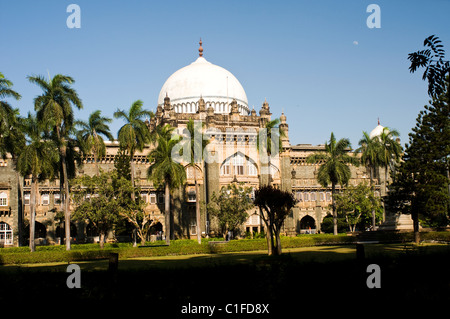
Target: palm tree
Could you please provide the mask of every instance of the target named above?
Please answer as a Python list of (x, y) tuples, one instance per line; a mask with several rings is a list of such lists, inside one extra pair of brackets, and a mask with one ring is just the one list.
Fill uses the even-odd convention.
[(350, 141), (346, 138), (343, 138), (336, 142), (335, 136), (332, 131), (329, 143), (325, 143), (325, 152), (319, 152), (312, 154), (307, 158), (307, 163), (316, 164), (320, 163), (320, 166), (318, 170), (317, 180), (323, 187), (327, 187), (331, 183), (332, 191), (333, 229), (334, 235), (337, 235), (337, 214), (335, 202), (336, 185), (347, 185), (351, 176), (351, 172), (348, 164), (359, 165), (359, 161), (354, 157), (350, 156), (348, 153), (351, 147)]
[[(199, 192), (197, 180), (197, 175), (196, 163), (203, 162), (203, 152), (206, 147), (209, 143), (209, 140), (203, 139), (203, 134), (202, 129), (204, 124), (202, 121), (200, 127), (197, 126), (191, 118), (187, 124), (187, 129), (189, 133), (190, 139), (190, 148), (191, 152), (190, 163), (189, 165), (193, 167), (194, 173), (195, 186), (196, 198), (196, 213), (197, 235), (197, 239), (199, 244), (201, 244), (200, 223), (200, 213)], [(204, 177), (204, 183), (207, 181)]]
[(80, 141), (83, 146), (85, 152), (94, 156), (94, 161), (96, 168), (96, 175), (99, 176), (99, 167), (98, 160), (106, 154), (106, 147), (102, 135), (103, 135), (112, 141), (114, 139), (107, 124), (107, 123), (111, 123), (112, 119), (100, 116), (102, 111), (98, 110), (90, 114), (88, 121), (77, 121), (76, 125), (80, 127), (79, 136), (78, 140)]
[[(373, 191), (374, 187), (373, 182), (374, 177), (375, 169), (380, 166), (382, 158), (382, 150), (380, 141), (378, 137), (371, 138), (367, 132), (363, 131), (363, 136), (358, 143), (360, 147), (355, 151), (361, 153), (360, 162), (368, 168), (370, 176), (370, 187)], [(372, 224), (374, 230), (375, 228), (376, 220), (375, 211), (372, 211)]]
[(170, 245), (171, 230), (170, 223), (171, 223), (170, 200), (170, 190), (180, 186), (186, 181), (186, 173), (184, 168), (181, 164), (174, 161), (171, 156), (173, 147), (180, 141), (180, 137), (171, 137), (171, 134), (174, 128), (167, 124), (160, 130), (160, 131), (157, 137), (157, 146), (149, 153), (149, 159), (151, 163), (147, 173), (148, 179), (151, 180), (156, 188), (164, 185), (165, 191), (165, 229), (166, 243)]
[(74, 126), (74, 116), (72, 106), (81, 109), (83, 106), (82, 102), (77, 93), (71, 86), (75, 82), (73, 78), (65, 75), (58, 74), (48, 80), (41, 76), (28, 76), (29, 81), (35, 84), (41, 88), (43, 93), (34, 99), (35, 109), (37, 112), (37, 120), (44, 125), (44, 128), (52, 133), (54, 140), (57, 144), (60, 155), (60, 159), (62, 174), (62, 180), (64, 184), (64, 191), (65, 195), (64, 202), (65, 233), (66, 237), (66, 250), (70, 250), (70, 198), (68, 168), (68, 158), (67, 154), (68, 148), (69, 138)]
[[(130, 156), (131, 178), (132, 186), (135, 187), (134, 157), (135, 151), (143, 151), (145, 145), (151, 141), (151, 135), (149, 129), (146, 124), (144, 119), (148, 117), (152, 118), (154, 115), (152, 111), (142, 110), (143, 102), (140, 100), (136, 100), (131, 106), (128, 113), (119, 109), (114, 113), (114, 117), (123, 119), (126, 123), (119, 129), (118, 136), (119, 144), (122, 149), (126, 149)], [(135, 200), (135, 192), (131, 194), (133, 201)]]
[(23, 122), (23, 131), (26, 135), (27, 139), (26, 143), (19, 155), (17, 159), (16, 169), (24, 176), (31, 175), (30, 217), (30, 234), (29, 245), (31, 253), (35, 251), (35, 234), (36, 198), (38, 181), (53, 177), (54, 169), (54, 163), (59, 162), (59, 157), (57, 148), (55, 142), (44, 136), (45, 132), (35, 117), (28, 113), (28, 117)]
[(17, 100), (21, 99), (21, 95), (12, 89), (13, 83), (4, 77), (4, 76), (0, 71), (0, 155), (4, 158), (6, 158), (6, 154), (9, 153), (14, 154), (17, 149), (17, 142), (19, 134), (14, 133), (20, 133), (15, 130), (17, 127), (17, 121), (19, 114), (18, 109), (13, 109), (9, 103), (3, 99), (9, 98), (13, 98)]
[[(264, 155), (268, 155), (268, 167), (269, 179), (268, 184), (270, 185), (272, 180), (271, 167), (271, 155), (278, 154), (282, 152), (282, 140), (286, 135), (283, 129), (279, 128), (280, 120), (281, 119), (277, 118), (267, 122), (264, 127), (265, 133), (263, 132), (257, 135), (257, 148), (258, 152), (264, 152)], [(266, 141), (260, 140), (260, 136), (265, 137)], [(272, 149), (272, 147), (277, 145), (278, 142), (278, 149)], [(276, 139), (276, 135), (278, 135), (278, 141), (274, 140)], [(274, 132), (275, 136), (272, 136)]]
[(381, 145), (381, 151), (380, 166), (385, 169), (385, 195), (387, 191), (388, 176), (388, 172), (393, 170), (395, 166), (394, 164), (401, 158), (402, 148), (399, 142), (396, 141), (395, 138), (399, 137), (399, 132), (394, 129), (389, 129), (388, 127), (384, 127), (382, 132), (379, 136), (379, 140)]

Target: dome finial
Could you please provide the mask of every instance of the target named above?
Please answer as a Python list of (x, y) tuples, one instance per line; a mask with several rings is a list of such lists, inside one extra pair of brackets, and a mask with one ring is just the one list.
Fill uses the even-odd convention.
[(202, 57), (203, 55), (202, 41), (200, 37), (199, 46), (200, 44), (200, 46), (198, 50), (199, 52), (199, 56)]
[(380, 125), (380, 121), (378, 116), (378, 125)]

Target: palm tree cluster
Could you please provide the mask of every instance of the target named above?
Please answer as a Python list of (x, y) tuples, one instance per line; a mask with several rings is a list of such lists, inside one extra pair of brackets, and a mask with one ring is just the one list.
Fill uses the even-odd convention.
[[(30, 250), (34, 251), (34, 233), (36, 213), (36, 197), (38, 190), (38, 182), (46, 179), (59, 178), (62, 189), (62, 199), (64, 215), (66, 249), (70, 250), (70, 230), (71, 214), (69, 181), (76, 176), (76, 165), (81, 164), (83, 158), (93, 157), (97, 178), (100, 174), (99, 160), (106, 155), (105, 139), (114, 140), (108, 125), (113, 119), (102, 116), (101, 111), (97, 110), (91, 113), (87, 121), (75, 120), (74, 109), (83, 109), (83, 103), (73, 87), (74, 79), (69, 76), (59, 74), (47, 80), (44, 76), (31, 76), (27, 77), (30, 82), (37, 85), (42, 91), (34, 100), (35, 114), (29, 113), (25, 119), (21, 117), (18, 109), (14, 109), (6, 99), (20, 100), (21, 95), (12, 89), (13, 83), (0, 74), (0, 155), (4, 158), (11, 156), (18, 174), (31, 179), (30, 210)], [(148, 178), (153, 181), (156, 187), (162, 186), (165, 190), (165, 210), (168, 223), (166, 234), (170, 234), (170, 190), (184, 183), (185, 179), (184, 166), (171, 160), (171, 150), (180, 139), (172, 137), (173, 128), (169, 125), (159, 126), (153, 131), (149, 130), (146, 121), (154, 116), (152, 112), (144, 110), (142, 100), (136, 100), (128, 110), (118, 109), (114, 114), (115, 118), (121, 119), (126, 123), (118, 130), (118, 139), (121, 153), (130, 157), (131, 181), (133, 188), (135, 187), (135, 173), (133, 156), (150, 144), (154, 144), (156, 148), (148, 155), (151, 163), (148, 173)], [(130, 192), (131, 201), (137, 200), (135, 192)], [(170, 235), (166, 235), (167, 240), (170, 241)]]
[[(355, 150), (355, 156), (349, 155), (352, 150), (350, 141), (346, 138), (337, 140), (332, 132), (329, 141), (325, 143), (325, 150), (310, 155), (307, 159), (307, 163), (320, 165), (317, 171), (317, 180), (324, 188), (331, 184), (332, 195), (333, 231), (334, 235), (338, 234), (336, 205), (335, 200), (337, 191), (336, 187), (340, 186), (344, 187), (348, 185), (351, 175), (350, 165), (358, 166), (359, 165), (365, 165), (370, 175), (370, 188), (374, 191), (374, 178), (376, 170), (381, 167), (385, 169), (385, 187), (387, 187), (388, 174), (395, 169), (395, 164), (399, 161), (402, 152), (402, 148), (398, 141), (395, 140), (399, 135), (398, 131), (385, 127), (380, 135), (371, 137), (364, 131), (363, 136), (359, 142), (359, 148)], [(375, 211), (372, 212), (373, 222), (373, 228), (375, 228)]]

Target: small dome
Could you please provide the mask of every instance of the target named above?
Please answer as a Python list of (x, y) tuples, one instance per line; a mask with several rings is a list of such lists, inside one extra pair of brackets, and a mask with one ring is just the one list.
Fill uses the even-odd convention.
[(378, 125), (370, 132), (369, 136), (372, 140), (373, 137), (380, 136), (382, 134), (384, 127), (380, 125)]
[(378, 125), (371, 131), (369, 135), (370, 139), (375, 138), (373, 137), (378, 137), (382, 134), (385, 127), (383, 127), (380, 123), (379, 118), (378, 121)]
[(201, 96), (204, 100), (207, 107), (212, 106), (216, 114), (217, 113), (229, 114), (230, 110), (230, 105), (234, 98), (237, 103), (240, 114), (247, 115), (250, 113), (246, 94), (241, 84), (232, 73), (221, 67), (208, 62), (203, 56), (199, 56), (196, 61), (187, 66), (180, 69), (171, 75), (164, 84), (160, 92), (158, 100), (158, 105), (164, 104), (164, 97), (169, 95), (174, 110), (178, 113), (195, 113), (198, 108), (198, 102)]

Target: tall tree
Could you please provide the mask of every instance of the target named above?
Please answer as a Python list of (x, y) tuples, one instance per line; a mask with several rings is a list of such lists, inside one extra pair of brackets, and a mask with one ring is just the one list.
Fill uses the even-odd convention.
[(85, 175), (79, 177), (74, 180), (74, 200), (77, 206), (72, 215), (72, 219), (90, 223), (98, 230), (100, 237), (100, 248), (103, 249), (106, 235), (113, 227), (119, 219), (119, 214), (120, 208), (118, 195), (116, 196), (118, 191), (114, 186), (112, 180), (111, 173), (103, 173), (92, 177)]
[(18, 125), (19, 111), (13, 108), (6, 99), (11, 98), (17, 100), (21, 99), (21, 95), (12, 89), (13, 83), (4, 77), (4, 76), (0, 71), (0, 155), (5, 159), (7, 153), (13, 154), (13, 157), (20, 149), (24, 142), (23, 138), (20, 138), (21, 134), (20, 130), (17, 129)]
[(35, 117), (30, 114), (29, 113), (27, 118), (23, 120), (23, 131), (26, 135), (26, 145), (24, 146), (17, 159), (16, 169), (20, 172), (23, 177), (31, 175), (30, 219), (30, 232), (29, 245), (31, 253), (35, 251), (35, 228), (36, 206), (36, 199), (38, 182), (53, 177), (54, 169), (54, 163), (59, 162), (59, 157), (58, 150), (54, 141), (49, 140), (40, 124)]
[[(151, 136), (149, 129), (145, 122), (146, 117), (151, 118), (155, 115), (151, 111), (143, 110), (143, 102), (140, 100), (136, 100), (131, 106), (128, 112), (119, 109), (114, 114), (115, 118), (124, 120), (125, 124), (119, 129), (118, 136), (119, 143), (121, 148), (126, 150), (130, 156), (131, 180), (133, 187), (135, 186), (135, 179), (134, 156), (136, 151), (143, 151), (145, 145), (150, 142)], [(132, 192), (132, 198), (135, 198), (134, 192)]]
[[(151, 119), (154, 115), (153, 112), (149, 111), (143, 109), (143, 102), (139, 100), (134, 101), (127, 112), (119, 109), (114, 113), (114, 118), (121, 119), (126, 123), (119, 129), (118, 136), (119, 144), (121, 148), (127, 150), (130, 157), (130, 161), (131, 181), (132, 187), (135, 187), (135, 175), (134, 156), (136, 151), (143, 151), (146, 144), (150, 143), (153, 136), (150, 132), (145, 122), (146, 117)], [(131, 201), (136, 201), (135, 191), (131, 192)], [(134, 236), (134, 245), (136, 245), (137, 233), (137, 229), (135, 229)]]
[[(445, 59), (445, 51), (441, 41), (436, 35), (431, 35), (424, 40), (425, 49), (410, 53), (407, 58), (411, 63), (409, 69), (412, 74), (420, 68), (425, 68), (422, 79), (428, 81), (428, 94), (432, 99), (431, 106), (425, 106), (425, 110), (420, 111), (416, 121), (416, 126), (409, 135), (410, 145), (406, 145), (406, 150), (399, 170), (395, 177), (392, 187), (392, 195), (388, 198), (400, 210), (411, 213), (414, 224), (415, 241), (420, 242), (419, 221), (420, 216), (434, 216), (434, 220), (439, 220), (438, 225), (448, 223), (450, 190), (450, 153), (449, 149), (450, 141), (449, 134), (450, 74), (450, 61)], [(443, 193), (443, 185), (446, 189), (446, 197)]]
[(268, 245), (268, 255), (280, 255), (282, 251), (280, 234), (284, 221), (296, 203), (293, 193), (277, 189), (270, 185), (266, 185), (256, 190), (254, 204), (260, 208), (260, 215), (266, 226)]
[(276, 119), (266, 122), (263, 129), (260, 130), (257, 136), (257, 149), (260, 154), (260, 158), (263, 159), (267, 156), (267, 167), (269, 178), (269, 186), (272, 181), (272, 175), (271, 160), (272, 156), (275, 156), (282, 152), (282, 138), (286, 137), (286, 132), (279, 127), (280, 119), (276, 117)]
[[(361, 183), (356, 186), (349, 185), (342, 193), (336, 195), (336, 207), (337, 211), (343, 214), (351, 232), (355, 232), (357, 225), (363, 222), (362, 228), (365, 229), (364, 221), (368, 220), (370, 215), (374, 212), (381, 212), (381, 203), (380, 198), (376, 197), (371, 187), (364, 183)], [(380, 219), (382, 217), (378, 214)]]
[(84, 153), (93, 155), (96, 168), (96, 174), (98, 177), (100, 173), (99, 168), (99, 164), (98, 162), (101, 157), (105, 156), (106, 152), (106, 147), (102, 135), (106, 137), (111, 141), (114, 139), (107, 124), (107, 123), (111, 123), (112, 119), (101, 116), (101, 111), (97, 110), (90, 114), (88, 121), (76, 121), (76, 125), (80, 127), (79, 133), (79, 140), (81, 141), (81, 145), (83, 145)]
[(70, 141), (70, 135), (74, 127), (74, 115), (72, 105), (81, 110), (83, 104), (76, 91), (72, 86), (75, 82), (73, 78), (65, 75), (58, 74), (51, 78), (47, 81), (43, 76), (28, 76), (29, 81), (37, 85), (44, 92), (34, 99), (34, 106), (37, 113), (37, 120), (44, 125), (47, 130), (51, 131), (54, 140), (57, 144), (59, 150), (62, 174), (61, 178), (64, 185), (64, 212), (65, 222), (66, 250), (70, 250), (70, 197), (68, 167), (68, 145)]
[(233, 232), (237, 230), (248, 218), (247, 210), (254, 206), (252, 202), (251, 203), (250, 196), (252, 191), (252, 187), (245, 187), (243, 183), (233, 183), (222, 187), (218, 194), (214, 192), (212, 195), (211, 201), (208, 205), (208, 210), (212, 216), (215, 216), (218, 220), (219, 227), (224, 237), (225, 238), (229, 231)]
[(171, 229), (171, 222), (170, 197), (170, 190), (183, 185), (186, 179), (186, 173), (184, 168), (180, 163), (176, 162), (172, 159), (172, 151), (175, 146), (180, 140), (179, 136), (172, 137), (171, 134), (174, 128), (167, 124), (161, 128), (157, 137), (157, 145), (149, 154), (150, 165), (147, 173), (148, 179), (152, 181), (156, 189), (164, 185), (165, 193), (165, 231), (166, 243), (170, 245)]
[(356, 166), (360, 164), (358, 160), (348, 154), (351, 148), (350, 142), (347, 138), (343, 138), (338, 141), (337, 142), (332, 131), (329, 142), (325, 143), (325, 152), (317, 152), (307, 157), (307, 162), (311, 164), (320, 164), (317, 175), (317, 180), (323, 187), (327, 187), (331, 183), (332, 193), (333, 229), (334, 235), (337, 235), (337, 215), (335, 201), (336, 187), (337, 185), (346, 186), (351, 177), (351, 172), (349, 166), (351, 164)]
[(398, 141), (395, 139), (399, 137), (399, 133), (397, 130), (384, 127), (382, 132), (379, 136), (379, 140), (381, 145), (381, 151), (380, 166), (384, 168), (385, 176), (385, 193), (387, 193), (388, 178), (389, 172), (392, 172), (395, 167), (396, 163), (400, 160), (402, 151), (402, 147)]
[(416, 242), (420, 242), (419, 221), (431, 227), (444, 227), (450, 222), (450, 192), (449, 187), (450, 179), (448, 174), (450, 162), (450, 81), (446, 80), (446, 89), (441, 95), (431, 101), (418, 115), (415, 126), (409, 136), (409, 142), (406, 146), (403, 158), (394, 175), (393, 182), (391, 186), (388, 199), (391, 206), (399, 212), (410, 214), (413, 220), (415, 237)]
[[(365, 165), (369, 171), (370, 177), (370, 187), (373, 192), (374, 190), (374, 181), (375, 169), (381, 165), (382, 159), (382, 149), (379, 137), (370, 138), (369, 134), (363, 130), (363, 136), (358, 143), (360, 147), (355, 151), (362, 154), (360, 158), (361, 164)], [(372, 228), (375, 229), (376, 225), (376, 213), (374, 209), (372, 212)]]
[[(199, 244), (201, 244), (200, 221), (200, 216), (199, 189), (197, 179), (197, 165), (202, 164), (203, 160), (203, 154), (204, 150), (208, 144), (209, 140), (203, 138), (203, 130), (204, 122), (194, 122), (191, 118), (187, 124), (187, 129), (189, 133), (190, 141), (190, 165), (193, 169), (194, 173), (195, 186), (196, 198), (196, 214), (197, 240)], [(204, 176), (204, 183), (206, 182), (205, 173)], [(205, 183), (203, 187), (206, 187)]]

